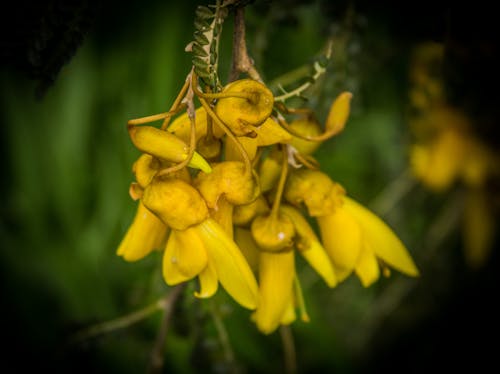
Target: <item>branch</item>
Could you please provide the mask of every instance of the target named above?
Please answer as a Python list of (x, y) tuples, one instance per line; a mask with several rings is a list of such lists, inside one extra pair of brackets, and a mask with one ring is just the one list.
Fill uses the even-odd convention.
[(164, 361), (165, 340), (168, 332), (175, 305), (181, 295), (187, 283), (182, 283), (178, 285), (166, 296), (165, 301), (166, 308), (164, 314), (154, 347), (151, 356), (151, 365), (149, 371), (152, 374), (158, 374), (162, 372)]
[(236, 7), (234, 15), (234, 27), (233, 38), (232, 61), (232, 65), (228, 80), (231, 82), (237, 79), (241, 73), (247, 73), (252, 79), (263, 82), (258, 72), (255, 68), (251, 59), (248, 54), (245, 37), (244, 7)]

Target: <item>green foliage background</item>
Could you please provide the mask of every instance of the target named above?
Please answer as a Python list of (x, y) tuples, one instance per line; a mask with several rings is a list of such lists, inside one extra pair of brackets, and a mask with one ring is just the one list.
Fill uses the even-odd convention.
[[(133, 216), (136, 207), (128, 195), (132, 164), (139, 153), (132, 146), (124, 124), (130, 119), (167, 110), (190, 67), (190, 56), (182, 50), (192, 38), (195, 1), (110, 3), (103, 5), (81, 47), (40, 99), (34, 93), (35, 83), (13, 69), (2, 69), (1, 102), (1, 151), (3, 162), (1, 218), (0, 286), (2, 301), (3, 343), (8, 346), (3, 365), (21, 370), (33, 365), (59, 372), (146, 373), (161, 312), (135, 325), (75, 345), (70, 336), (88, 325), (122, 316), (155, 301), (167, 291), (160, 275), (161, 254), (154, 254), (137, 263), (128, 264), (114, 253)], [(346, 187), (350, 195), (382, 215), (406, 243), (422, 272), (422, 277), (413, 281), (396, 273), (365, 290), (354, 277), (330, 291), (302, 262), (299, 267), (311, 319), (309, 325), (298, 321), (293, 326), (300, 372), (361, 372), (395, 368), (416, 373), (432, 362), (445, 366), (452, 357), (444, 347), (458, 355), (468, 353), (471, 363), (479, 352), (487, 357), (488, 349), (469, 347), (463, 335), (498, 326), (491, 317), (499, 310), (488, 304), (496, 281), (497, 256), (481, 272), (470, 272), (464, 267), (456, 216), (440, 217), (451, 196), (433, 196), (417, 185), (388, 211), (382, 209), (394, 197), (385, 188), (395, 180), (407, 181), (407, 149), (410, 139), (405, 121), (408, 61), (412, 46), (441, 34), (441, 7), (429, 16), (430, 29), (411, 17), (403, 28), (396, 9), (387, 6), (379, 9), (364, 2), (258, 1), (247, 8), (247, 28), (250, 53), (267, 82), (312, 61), (330, 36), (334, 35), (334, 54), (326, 75), (310, 93), (310, 104), (323, 120), (333, 98), (344, 89), (354, 92), (353, 113), (343, 134), (324, 144), (316, 154), (323, 170)], [(167, 342), (165, 372), (228, 372), (209, 311), (215, 307), (223, 317), (239, 368), (247, 372), (279, 373), (284, 372), (279, 332), (266, 337), (258, 333), (245, 312), (219, 291), (214, 301), (195, 301), (188, 292), (177, 311)], [(220, 76), (224, 79), (229, 69), (232, 22), (229, 18), (223, 29)], [(464, 345), (455, 342), (462, 336)]]

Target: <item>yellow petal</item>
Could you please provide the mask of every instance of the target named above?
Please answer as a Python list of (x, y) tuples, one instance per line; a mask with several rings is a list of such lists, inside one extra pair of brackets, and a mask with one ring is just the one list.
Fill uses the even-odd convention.
[(338, 207), (333, 214), (321, 217), (317, 217), (324, 247), (335, 267), (344, 270), (353, 271), (360, 254), (362, 246), (362, 233), (361, 228), (356, 219), (342, 207)]
[[(184, 142), (189, 143), (191, 127), (190, 119), (186, 112), (176, 118), (170, 124), (168, 128), (168, 132), (172, 133), (184, 141)], [(195, 112), (195, 119), (196, 139), (197, 141), (202, 137), (206, 135), (207, 131), (207, 113), (203, 107), (199, 107)], [(219, 138), (224, 135), (224, 131), (217, 126), (213, 126), (213, 133), (215, 137)]]
[(347, 196), (344, 199), (343, 209), (354, 217), (359, 223), (362, 229), (364, 238), (370, 245), (375, 255), (392, 267), (410, 276), (417, 276), (419, 272), (410, 255), (404, 245), (389, 227), (378, 217), (373, 213)]
[(271, 152), (269, 156), (263, 159), (260, 165), (259, 170), (259, 176), (260, 186), (262, 193), (269, 191), (277, 184), (282, 169), (281, 152)]
[(344, 281), (345, 280), (351, 275), (354, 270), (355, 269), (346, 269), (335, 267), (335, 265), (334, 264), (334, 269), (337, 280), (339, 283)]
[(254, 130), (257, 134), (256, 140), (258, 146), (266, 146), (275, 144), (280, 143), (288, 143), (292, 140), (292, 136), (279, 125), (276, 121), (269, 117), (262, 125)]
[(306, 219), (302, 216), (300, 212), (294, 208), (286, 205), (281, 205), (280, 210), (283, 214), (288, 215), (295, 225), (296, 234), (299, 238), (296, 242), (296, 246), (300, 253), (317, 273), (322, 277), (329, 287), (334, 287), (337, 283), (333, 267), (329, 258), (325, 250), (319, 241), (313, 230), (308, 223)]
[(357, 264), (356, 265), (355, 270), (356, 274), (364, 287), (368, 287), (376, 281), (377, 281), (380, 275), (380, 269), (376, 257), (373, 252), (369, 243), (365, 242), (364, 241), (362, 250)]
[(236, 227), (234, 232), (235, 236), (235, 241), (245, 258), (251, 269), (255, 271), (258, 269), (258, 266), (260, 251), (255, 242), (249, 229), (245, 229)]
[(199, 298), (208, 298), (214, 295), (218, 288), (218, 280), (217, 273), (213, 264), (209, 258), (207, 266), (199, 275), (200, 291), (193, 294)]
[[(304, 118), (291, 122), (290, 126), (293, 130), (301, 135), (306, 136), (317, 136), (321, 134), (322, 130), (317, 122), (308, 118)], [(294, 136), (291, 144), (297, 151), (303, 155), (309, 155), (313, 153), (318, 149), (322, 142), (314, 141), (310, 141), (303, 139)]]
[(495, 224), (496, 224), (491, 205), (484, 191), (478, 190), (473, 190), (468, 192), (465, 201), (463, 220), (463, 232), (465, 255), (466, 263), (472, 268), (477, 269), (485, 264), (491, 252), (495, 231)]
[(127, 261), (136, 261), (143, 258), (153, 250), (160, 247), (166, 236), (167, 232), (167, 226), (151, 212), (139, 201), (137, 211), (133, 221), (121, 243), (117, 251), (117, 255), (121, 256)]
[(255, 309), (258, 304), (258, 287), (254, 276), (247, 262), (237, 246), (220, 226), (212, 219), (210, 218), (194, 227), (202, 238), (206, 248), (209, 257), (214, 266), (220, 281), (225, 290), (239, 303), (243, 306), (249, 309)]
[(289, 300), (288, 304), (282, 317), (280, 323), (283, 325), (288, 325), (292, 323), (296, 320), (296, 315), (294, 301), (292, 296)]
[(151, 181), (159, 169), (159, 162), (154, 160), (153, 156), (146, 154), (142, 154), (135, 162), (133, 165), (133, 172), (136, 178), (137, 183), (144, 189)]
[(173, 285), (193, 278), (202, 272), (207, 267), (207, 253), (205, 249), (204, 244), (197, 232), (194, 228), (189, 228), (183, 231), (173, 230), (172, 231), (168, 240), (163, 259), (163, 275), (165, 280), (168, 285)]
[(349, 92), (343, 92), (336, 98), (331, 107), (328, 115), (325, 127), (327, 131), (337, 133), (341, 132), (344, 128), (350, 113), (350, 102), (352, 98), (352, 94)]
[(233, 224), (232, 220), (233, 214), (233, 205), (228, 202), (223, 196), (218, 201), (217, 205), (213, 210), (212, 208), (210, 212), (212, 217), (226, 232), (230, 238), (233, 238)]
[(259, 262), (260, 303), (255, 313), (255, 319), (257, 326), (261, 332), (268, 334), (272, 332), (278, 327), (293, 296), (293, 281), (295, 277), (294, 256), (293, 251), (285, 251), (287, 252), (273, 253), (261, 252)]
[(269, 207), (266, 199), (261, 195), (257, 199), (249, 204), (242, 205), (236, 206), (233, 212), (233, 224), (241, 226), (248, 226), (254, 217), (269, 212)]
[[(230, 161), (243, 161), (243, 157), (239, 149), (235, 143), (231, 138), (226, 138), (225, 147), (225, 160)], [(237, 139), (243, 147), (249, 158), (253, 160), (255, 157), (257, 149), (257, 141), (255, 138), (245, 137), (237, 137)]]
[[(182, 162), (188, 157), (188, 146), (184, 141), (172, 134), (166, 131), (161, 130), (151, 126), (136, 126), (129, 128), (129, 134), (136, 148), (143, 152), (167, 161), (176, 162)], [(208, 173), (212, 170), (207, 161), (204, 160), (202, 156), (195, 152), (189, 164), (189, 167), (198, 168)]]

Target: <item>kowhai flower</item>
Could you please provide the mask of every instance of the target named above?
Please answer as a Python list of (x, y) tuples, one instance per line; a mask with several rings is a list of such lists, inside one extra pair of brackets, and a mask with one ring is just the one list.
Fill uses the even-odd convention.
[[(332, 288), (354, 271), (366, 287), (379, 278), (379, 267), (390, 266), (413, 277), (419, 273), (406, 249), (389, 227), (373, 214), (346, 196), (343, 188), (317, 169), (319, 165), (312, 155), (322, 142), (342, 132), (349, 116), (351, 93), (343, 92), (334, 100), (323, 128), (310, 110), (294, 110), (274, 101), (273, 93), (263, 84), (251, 79), (236, 80), (216, 92), (203, 91), (192, 71), (169, 112), (129, 121), (129, 131), (133, 144), (142, 153), (132, 167), (135, 179), (129, 190), (131, 197), (139, 202), (137, 213), (116, 253), (128, 261), (138, 261), (155, 249), (163, 250), (163, 277), (168, 286), (197, 279), (199, 286), (196, 297), (205, 298), (215, 295), (220, 283), (227, 293), (242, 306), (254, 310), (252, 317), (260, 331), (267, 334), (273, 332), (279, 325), (292, 323), (296, 318), (296, 309), (304, 322), (309, 320), (296, 267), (296, 255), (302, 256), (328, 287)], [(307, 216), (316, 218), (320, 229), (319, 236), (309, 223)], [(160, 128), (145, 124), (160, 119), (165, 120)]]

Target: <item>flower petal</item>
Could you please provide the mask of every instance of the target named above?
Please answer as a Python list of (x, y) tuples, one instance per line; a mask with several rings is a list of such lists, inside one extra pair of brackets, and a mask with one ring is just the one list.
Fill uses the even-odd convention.
[(352, 215), (342, 207), (337, 208), (332, 214), (319, 217), (317, 219), (320, 229), (323, 244), (331, 260), (336, 268), (352, 271), (355, 266), (360, 254), (362, 245), (362, 234), (361, 227)]
[(319, 241), (313, 230), (310, 226), (307, 221), (298, 210), (290, 206), (282, 205), (279, 210), (284, 214), (289, 216), (295, 226), (296, 235), (300, 238), (299, 239), (296, 246), (300, 253), (317, 273), (322, 277), (329, 287), (334, 287), (337, 283), (333, 267), (329, 258), (325, 250)]
[(189, 228), (183, 231), (173, 230), (172, 231), (168, 240), (163, 259), (163, 275), (165, 280), (168, 285), (174, 285), (188, 280), (193, 278), (202, 272), (207, 266), (207, 254), (203, 242), (197, 232), (194, 228)]
[(261, 332), (268, 334), (274, 331), (279, 325), (291, 300), (293, 300), (293, 281), (295, 277), (294, 252), (290, 250), (285, 252), (275, 253), (265, 252), (261, 252), (259, 262), (260, 303), (255, 313), (255, 319), (257, 326)]
[(137, 211), (134, 219), (125, 236), (119, 246), (117, 251), (117, 255), (122, 256), (125, 260), (130, 262), (139, 260), (146, 256), (153, 250), (160, 247), (167, 234), (167, 226), (155, 215), (151, 212), (139, 201)]
[(369, 243), (365, 241), (357, 264), (356, 263), (355, 271), (361, 282), (364, 287), (368, 287), (376, 281), (377, 281), (380, 275), (380, 269), (375, 255)]
[(352, 93), (348, 92), (343, 92), (338, 96), (332, 104), (329, 113), (327, 117), (325, 128), (330, 132), (337, 134), (343, 130), (349, 116), (350, 110), (350, 102), (352, 98)]
[[(235, 143), (232, 138), (227, 138), (225, 144), (225, 160), (230, 161), (243, 161), (243, 158), (239, 149)], [(237, 139), (243, 147), (247, 154), (251, 161), (255, 158), (257, 150), (257, 141), (255, 138), (243, 137), (237, 137)]]
[[(136, 148), (143, 152), (167, 161), (178, 162), (184, 161), (188, 155), (188, 146), (184, 141), (172, 134), (166, 131), (161, 130), (151, 126), (137, 126), (129, 128), (129, 134)], [(211, 168), (207, 161), (204, 160), (202, 156), (195, 152), (189, 163), (189, 167), (198, 168), (207, 173), (211, 172)]]
[(288, 325), (295, 321), (296, 319), (295, 304), (293, 298), (294, 297), (291, 297), (287, 305), (284, 313), (281, 319), (280, 323), (283, 325)]
[(220, 281), (225, 290), (239, 303), (243, 306), (249, 309), (256, 309), (258, 302), (258, 287), (254, 276), (247, 262), (237, 246), (220, 225), (217, 224), (213, 219), (209, 218), (200, 224), (194, 227), (202, 238), (209, 257), (214, 266)]
[(376, 256), (380, 258), (392, 267), (410, 276), (418, 276), (419, 272), (410, 255), (404, 245), (389, 227), (378, 217), (373, 213), (352, 199), (346, 196), (344, 199), (343, 209), (355, 218), (363, 230), (363, 236), (371, 246)]
[(252, 270), (256, 271), (258, 268), (258, 266), (260, 251), (255, 242), (252, 235), (250, 230), (237, 227), (235, 229), (235, 241), (245, 258)]
[[(179, 116), (173, 121), (169, 124), (167, 131), (175, 135), (188, 144), (190, 137), (191, 125), (189, 117), (187, 112), (186, 112)], [(206, 135), (207, 131), (207, 113), (203, 107), (199, 107), (195, 112), (195, 121), (196, 139), (197, 141), (202, 137)], [(223, 136), (224, 134), (223, 130), (218, 126), (213, 126), (213, 133), (215, 137), (219, 138)]]
[(213, 264), (209, 258), (207, 266), (199, 275), (200, 291), (193, 294), (199, 298), (206, 298), (210, 297), (214, 295), (218, 288), (218, 280), (217, 273)]
[(279, 125), (276, 121), (269, 117), (262, 125), (255, 130), (257, 134), (257, 138), (256, 138), (258, 146), (265, 146), (272, 145), (278, 143), (288, 143), (292, 140), (292, 136)]

